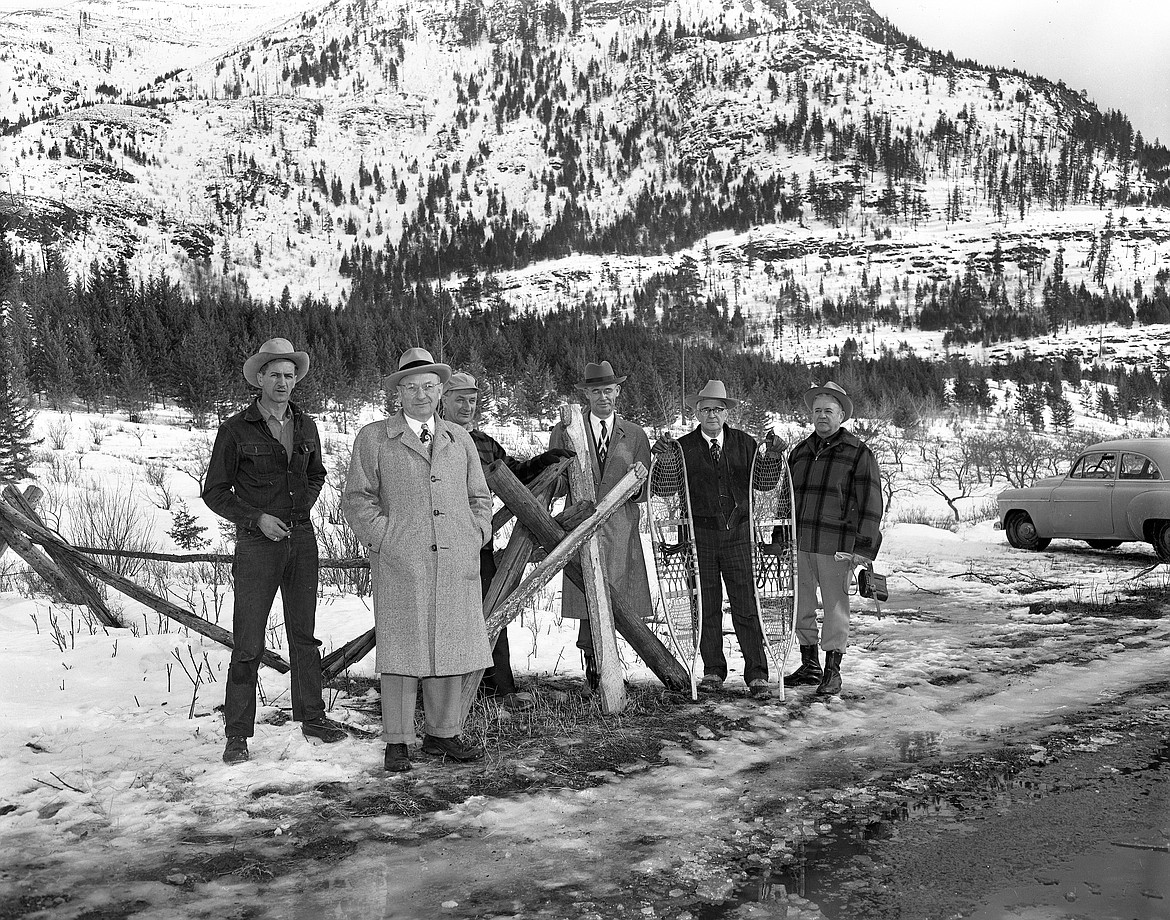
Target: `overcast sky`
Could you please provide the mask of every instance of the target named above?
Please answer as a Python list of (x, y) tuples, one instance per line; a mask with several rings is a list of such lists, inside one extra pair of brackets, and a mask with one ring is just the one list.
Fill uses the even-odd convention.
[(901, 30), (919, 39), (925, 46), (995, 66), (1013, 67), (1054, 80), (1062, 80), (1073, 89), (1085, 89), (1102, 110), (1117, 109), (1125, 113), (1147, 140), (1157, 139), (1170, 146), (1170, 0), (870, 0), (871, 6)]

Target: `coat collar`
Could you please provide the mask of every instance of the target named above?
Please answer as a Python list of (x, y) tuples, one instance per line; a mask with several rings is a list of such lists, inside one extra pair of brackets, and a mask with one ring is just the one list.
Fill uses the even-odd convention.
[(428, 452), (408, 424), (402, 410), (385, 420), (387, 436), (391, 439), (399, 438), (404, 445), (429, 461), (433, 458), (436, 452), (443, 449), (445, 445), (453, 444), (455, 440), (451, 430), (451, 424), (435, 415), (434, 420), (433, 449)]
[[(246, 421), (253, 422), (264, 421), (265, 417), (259, 406), (258, 397), (252, 401), (252, 402), (243, 412), (243, 417)], [(295, 422), (299, 422), (303, 413), (299, 406), (290, 400), (289, 405), (289, 410)]]

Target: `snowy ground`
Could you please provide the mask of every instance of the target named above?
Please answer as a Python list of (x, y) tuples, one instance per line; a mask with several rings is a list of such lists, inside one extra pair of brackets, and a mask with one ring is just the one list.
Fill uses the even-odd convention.
[[(75, 917), (87, 910), (122, 910), (101, 916), (200, 917), (613, 916), (611, 898), (645, 888), (645, 916), (694, 916), (667, 905), (694, 899), (717, 902), (734, 888), (741, 857), (780, 859), (826, 821), (823, 787), (836, 788), (827, 805), (866, 796), (865, 776), (881, 766), (910, 764), (923, 757), (976, 752), (1050, 728), (1062, 718), (1145, 684), (1170, 681), (1170, 626), (1159, 617), (1166, 581), (1161, 569), (1130, 580), (1155, 560), (1147, 547), (1130, 544), (1106, 553), (1059, 541), (1044, 555), (1013, 551), (989, 523), (950, 533), (905, 523), (889, 528), (884, 549), (892, 596), (880, 619), (868, 601), (860, 605), (844, 668), (846, 695), (826, 705), (805, 691), (761, 705), (732, 694), (697, 706), (694, 732), (662, 750), (660, 764), (612, 776), (597, 788), (469, 799), (450, 809), (415, 817), (351, 815), (344, 803), (388, 790), (424, 792), (450, 769), (426, 763), (402, 779), (380, 773), (381, 743), (351, 740), (330, 748), (308, 746), (294, 724), (259, 724), (250, 764), (228, 768), (221, 763), (222, 725), (212, 708), (220, 703), (227, 652), (193, 635), (81, 630), (61, 650), (48, 633), (49, 604), (8, 591), (0, 599), (0, 811), (3, 815), (0, 903), (25, 907), (3, 916)], [(514, 661), (521, 675), (577, 670), (572, 631), (545, 610), (531, 629), (512, 626)], [(310, 819), (330, 824), (344, 858), (312, 862), (277, 878), (246, 869), (297, 846)], [(367, 628), (371, 618), (359, 601), (339, 599), (321, 606), (318, 634), (333, 646)], [(210, 879), (190, 869), (194, 853), (219, 852), (235, 861), (234, 873)], [(190, 669), (206, 655), (218, 683), (201, 687), (192, 707), (192, 685), (173, 655)], [(287, 703), (287, 679), (265, 672), (264, 691), (276, 708)], [(355, 700), (332, 698), (335, 717), (372, 718)], [(627, 650), (628, 677), (634, 682), (653, 680)], [(817, 916), (816, 908), (793, 897), (786, 916)], [(1144, 601), (1114, 605), (1121, 594), (1140, 587), (1151, 591)], [(1164, 700), (1148, 716), (1165, 725), (1170, 711)], [(737, 684), (739, 661), (731, 638), (732, 684)], [(1047, 748), (1037, 744), (1033, 760), (1044, 761)]]

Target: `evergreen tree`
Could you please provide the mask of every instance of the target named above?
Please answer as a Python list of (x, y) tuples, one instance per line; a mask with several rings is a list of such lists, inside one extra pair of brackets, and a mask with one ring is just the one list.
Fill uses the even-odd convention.
[(184, 500), (180, 500), (173, 514), (173, 522), (169, 534), (176, 544), (184, 550), (194, 550), (206, 547), (210, 541), (203, 537), (203, 533), (207, 530), (207, 526), (199, 525), (196, 518), (190, 513)]
[(0, 316), (0, 482), (14, 482), (27, 477), (32, 460), (32, 449), (34, 442), (32, 438), (33, 417), (23, 393), (19, 392), (13, 383), (12, 364), (7, 309)]

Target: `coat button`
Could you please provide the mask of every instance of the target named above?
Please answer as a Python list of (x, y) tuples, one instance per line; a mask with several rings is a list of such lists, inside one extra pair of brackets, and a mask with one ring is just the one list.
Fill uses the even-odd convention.
[(437, 546), (436, 544), (432, 544), (430, 548), (431, 548), (431, 551), (437, 551)]
[(430, 479), (431, 482), (437, 482), (438, 478), (435, 476), (431, 476)]
[(441, 512), (437, 510), (436, 509), (433, 513), (434, 516), (439, 516)]

